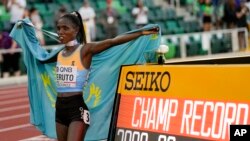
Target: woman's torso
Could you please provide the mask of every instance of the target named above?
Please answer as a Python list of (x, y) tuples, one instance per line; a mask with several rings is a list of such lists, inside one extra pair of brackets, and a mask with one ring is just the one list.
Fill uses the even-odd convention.
[(84, 67), (81, 58), (81, 51), (82, 45), (81, 45), (75, 49), (70, 55), (65, 56), (64, 53), (65, 50), (63, 50), (58, 54), (57, 61), (56, 71), (57, 79), (57, 88), (58, 96), (64, 97), (69, 96), (75, 95), (82, 94), (83, 88), (88, 80), (89, 70)]

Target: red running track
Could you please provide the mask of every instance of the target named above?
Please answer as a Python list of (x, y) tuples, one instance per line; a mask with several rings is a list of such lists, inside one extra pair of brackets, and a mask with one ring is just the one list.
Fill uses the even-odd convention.
[(47, 138), (41, 134), (41, 132), (34, 127), (34, 126), (30, 124), (29, 111), (29, 103), (27, 91), (27, 86), (25, 85), (21, 85), (17, 86), (10, 86), (0, 87), (0, 140), (3, 141), (54, 141), (54, 140)]

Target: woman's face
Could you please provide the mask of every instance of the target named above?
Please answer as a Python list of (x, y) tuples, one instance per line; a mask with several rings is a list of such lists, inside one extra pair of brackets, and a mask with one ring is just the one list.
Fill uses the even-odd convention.
[(64, 44), (68, 43), (68, 42), (73, 40), (76, 39), (77, 34), (78, 32), (78, 28), (73, 26), (75, 25), (73, 24), (71, 24), (73, 23), (69, 20), (65, 18), (62, 18), (58, 20), (57, 25), (57, 32), (59, 36), (59, 40), (60, 40), (62, 44)]

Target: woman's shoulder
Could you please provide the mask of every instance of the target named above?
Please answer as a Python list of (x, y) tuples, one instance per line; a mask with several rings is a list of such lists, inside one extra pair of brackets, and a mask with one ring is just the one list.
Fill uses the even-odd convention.
[(93, 47), (95, 43), (93, 42), (88, 42), (90, 43), (86, 43), (80, 44), (80, 49), (81, 47), (82, 52), (86, 52), (88, 50), (92, 47)]
[(86, 48), (94, 45), (96, 43), (94, 42), (87, 42), (89, 43), (84, 43), (80, 45), (81, 47)]

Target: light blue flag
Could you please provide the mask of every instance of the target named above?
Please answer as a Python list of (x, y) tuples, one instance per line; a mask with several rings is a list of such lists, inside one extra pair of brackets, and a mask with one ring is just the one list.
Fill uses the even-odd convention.
[[(90, 119), (90, 125), (87, 131), (85, 141), (106, 139), (108, 138), (109, 129), (116, 91), (120, 68), (121, 65), (136, 64), (141, 64), (145, 63), (144, 54), (145, 52), (154, 51), (159, 47), (161, 37), (160, 32), (157, 34), (142, 36), (134, 40), (111, 48), (94, 56), (92, 61), (90, 74), (88, 83), (84, 89), (84, 99), (90, 111), (91, 118)], [(55, 50), (48, 52), (43, 48), (40, 45), (35, 35), (35, 31), (33, 27), (29, 25), (30, 21), (27, 19), (23, 19), (21, 24), (16, 24), (11, 33), (11, 36), (16, 40), (23, 50), (24, 62), (27, 68), (28, 82), (28, 92), (30, 103), (30, 117), (31, 123), (35, 125), (42, 133), (52, 138), (56, 138), (55, 121), (55, 115), (56, 87), (55, 63), (44, 63), (41, 61), (45, 61), (55, 56), (64, 47), (62, 46)], [(139, 30), (147, 29), (160, 26), (153, 24), (151, 24)], [(135, 30), (124, 34), (139, 31)]]

